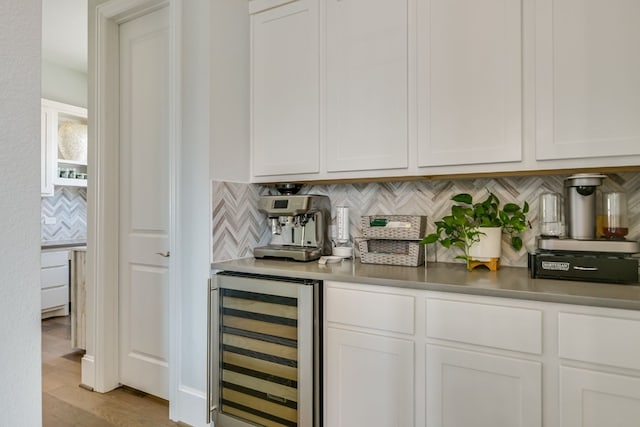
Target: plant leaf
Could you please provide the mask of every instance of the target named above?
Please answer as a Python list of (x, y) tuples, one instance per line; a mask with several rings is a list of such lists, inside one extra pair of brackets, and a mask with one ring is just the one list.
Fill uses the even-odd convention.
[(521, 238), (518, 236), (512, 236), (511, 240), (511, 244), (513, 248), (517, 251), (520, 251), (523, 245)]
[(424, 237), (420, 242), (420, 244), (429, 244), (437, 242), (439, 238), (439, 235), (435, 233), (433, 233)]
[(508, 203), (503, 207), (503, 211), (507, 213), (512, 213), (516, 212), (520, 210), (520, 207), (517, 205), (513, 203)]
[(472, 204), (472, 196), (469, 194), (465, 193), (461, 193), (461, 194), (456, 195), (450, 200), (452, 200), (459, 203)]

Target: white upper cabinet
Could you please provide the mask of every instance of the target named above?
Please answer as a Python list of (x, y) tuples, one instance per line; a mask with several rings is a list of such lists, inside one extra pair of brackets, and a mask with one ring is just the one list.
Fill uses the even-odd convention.
[(253, 177), (293, 174), (313, 174), (319, 172), (320, 145), (319, 110), (319, 17), (317, 0), (300, 0), (251, 15), (251, 149)]
[(50, 100), (42, 99), (41, 104), (41, 196), (50, 196), (54, 195), (54, 186), (70, 186), (87, 187), (87, 109)]
[(410, 57), (409, 53), (411, 37), (409, 32), (415, 28), (410, 23), (410, 0), (327, 0), (326, 5), (326, 159), (328, 172), (404, 168), (408, 167), (409, 123), (410, 77)]
[[(538, 160), (640, 155), (640, 2), (633, 0), (538, 0), (536, 5), (536, 156)], [(611, 160), (603, 159), (598, 162), (606, 166)]]
[(520, 161), (522, 157), (522, 17), (521, 2), (509, 0), (428, 0), (419, 6), (427, 9), (418, 16), (425, 16), (426, 22), (419, 26), (418, 83), (418, 167)]

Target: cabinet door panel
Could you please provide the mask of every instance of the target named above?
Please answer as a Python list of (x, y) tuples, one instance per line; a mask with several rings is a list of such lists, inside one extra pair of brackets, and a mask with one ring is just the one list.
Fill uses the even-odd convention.
[(432, 345), (426, 345), (427, 360), (426, 415), (428, 427), (511, 427), (515, 426), (528, 427), (538, 427), (542, 426), (541, 378), (542, 370), (541, 363), (470, 351), (466, 351)]
[(344, 289), (330, 286), (330, 282), (325, 281), (326, 291), (326, 318), (328, 322), (333, 322), (383, 331), (409, 334), (413, 334), (415, 330), (415, 298), (411, 296), (394, 294), (383, 292), (372, 292), (361, 290)]
[(536, 159), (557, 159), (633, 155), (640, 154), (640, 58), (640, 20), (640, 2), (632, 0), (543, 0), (536, 3)]
[(69, 288), (67, 284), (63, 286), (55, 287), (53, 288), (43, 289), (41, 293), (41, 310), (49, 310), (55, 307), (60, 307), (68, 304), (69, 300)]
[(409, 0), (391, 1), (373, 0), (328, 0), (326, 4), (326, 126), (327, 168), (329, 172), (398, 168), (406, 168), (408, 164), (408, 109), (409, 95), (408, 62)]
[(560, 367), (560, 388), (561, 394), (560, 408), (562, 408), (561, 427), (596, 427), (605, 426), (628, 427), (637, 427), (640, 422), (640, 378), (631, 377), (566, 367)]
[(609, 317), (570, 313), (559, 313), (558, 317), (559, 339), (559, 357), (592, 363), (604, 364), (612, 366), (640, 370), (640, 364), (640, 323), (639, 319)]
[(418, 166), (453, 165), (520, 161), (522, 157), (522, 26), (521, 2), (509, 0), (429, 0), (426, 8), (427, 22), (420, 26), (418, 74)]
[(303, 173), (317, 173), (319, 169), (319, 32), (317, 0), (302, 0), (273, 9), (251, 15), (251, 120), (252, 168), (254, 176)]
[(426, 302), (426, 332), (428, 337), (455, 341), (510, 350), (526, 352), (534, 354), (542, 354), (542, 312), (538, 310), (456, 301), (429, 298)]
[(334, 427), (414, 426), (414, 342), (332, 328), (327, 329), (327, 400), (326, 404), (327, 418), (326, 425)]

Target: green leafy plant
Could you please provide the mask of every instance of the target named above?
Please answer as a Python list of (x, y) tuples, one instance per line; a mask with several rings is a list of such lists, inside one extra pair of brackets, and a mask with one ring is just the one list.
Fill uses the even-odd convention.
[(427, 244), (438, 242), (445, 248), (457, 247), (463, 251), (463, 255), (459, 255), (455, 258), (466, 260), (469, 269), (471, 259), (468, 248), (480, 240), (480, 236), (486, 234), (481, 231), (481, 227), (501, 227), (503, 232), (510, 235), (510, 243), (513, 248), (518, 251), (522, 248), (523, 244), (520, 234), (530, 225), (525, 216), (529, 211), (529, 206), (526, 200), (522, 207), (514, 203), (507, 203), (500, 209), (500, 201), (496, 195), (490, 192), (488, 196), (483, 202), (474, 203), (471, 195), (464, 193), (455, 195), (451, 200), (457, 203), (451, 207), (451, 214), (444, 217), (439, 221), (435, 222), (436, 232), (425, 236), (420, 243)]

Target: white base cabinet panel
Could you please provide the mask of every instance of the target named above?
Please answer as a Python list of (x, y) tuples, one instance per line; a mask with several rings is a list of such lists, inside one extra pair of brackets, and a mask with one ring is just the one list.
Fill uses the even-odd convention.
[(426, 418), (428, 427), (511, 427), (515, 426), (528, 427), (540, 427), (542, 423), (542, 384), (541, 380), (542, 366), (540, 362), (529, 361), (477, 352), (431, 345), (426, 345), (426, 376), (427, 380), (426, 395)]
[(326, 336), (327, 350), (326, 366), (328, 370), (327, 383), (326, 421), (324, 425), (335, 427), (414, 426), (414, 343), (410, 341), (329, 327)]
[(640, 378), (568, 367), (560, 367), (561, 408), (562, 412), (561, 427), (600, 427), (604, 426), (627, 427), (637, 427), (640, 423)]

